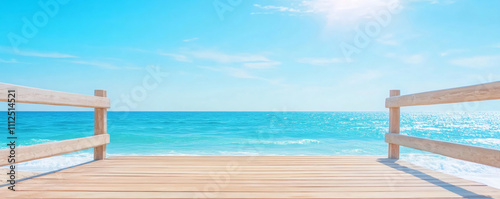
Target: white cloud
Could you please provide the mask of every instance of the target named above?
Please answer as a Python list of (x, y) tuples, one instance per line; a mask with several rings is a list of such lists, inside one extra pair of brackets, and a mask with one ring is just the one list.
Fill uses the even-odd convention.
[(269, 83), (269, 84), (278, 85), (282, 86), (286, 84), (283, 83), (284, 80), (279, 78), (277, 79), (267, 78), (255, 75), (251, 73), (249, 68), (245, 68), (227, 67), (217, 67), (197, 66), (200, 68), (213, 71), (219, 72), (232, 77), (240, 79), (250, 79), (257, 80)]
[[(343, 21), (350, 22), (354, 22), (364, 18), (371, 18), (372, 13), (373, 11), (386, 10), (388, 7), (388, 1), (382, 0), (338, 0), (334, 1), (328, 0), (316, 0), (312, 1), (304, 1), (303, 4), (305, 6), (310, 10), (315, 13), (319, 13), (324, 14), (329, 22), (339, 22)], [(399, 1), (395, 1), (395, 2), (399, 4)]]
[(378, 42), (385, 45), (393, 45), (391, 46), (399, 45), (399, 42), (395, 40), (389, 40), (377, 39), (377, 43)]
[(84, 61), (78, 60), (80, 61), (69, 61), (67, 62), (72, 63), (86, 65), (94, 66), (107, 69), (119, 69), (120, 67), (114, 65), (109, 63), (94, 61)]
[(500, 66), (500, 58), (499, 54), (494, 56), (477, 56), (464, 58), (454, 59), (450, 61), (451, 64), (464, 67), (473, 68), (482, 68), (487, 67)]
[[(282, 84), (280, 79), (269, 79), (264, 77), (258, 76), (254, 74), (255, 70), (267, 69), (272, 68), (283, 63), (276, 61), (272, 60), (263, 55), (255, 54), (228, 54), (216, 51), (195, 51), (193, 52), (188, 52), (188, 54), (195, 58), (199, 59), (212, 61), (218, 63), (219, 65), (223, 64), (223, 66), (215, 67), (199, 66), (199, 68), (220, 72), (227, 75), (235, 78), (244, 79), (253, 79), (262, 81), (267, 82), (271, 84)], [(225, 65), (229, 64), (233, 65), (230, 67)], [(235, 67), (235, 65), (239, 65), (239, 67)]]
[(185, 39), (184, 38), (183, 42), (190, 42), (200, 39), (196, 37), (195, 38)]
[(385, 53), (385, 57), (392, 58), (392, 57), (396, 57), (396, 53), (388, 52), (389, 53)]
[(305, 12), (300, 10), (299, 9), (293, 8), (282, 6), (278, 6), (268, 5), (264, 6), (259, 4), (254, 4), (255, 7), (267, 10), (272, 10), (282, 12)]
[(24, 50), (25, 51), (18, 50), (20, 51), (14, 51), (14, 49), (9, 47), (4, 46), (0, 46), (0, 51), (8, 53), (13, 54), (24, 56), (35, 57), (56, 58), (76, 58), (78, 57), (73, 55), (55, 52), (43, 52)]
[(6, 60), (0, 59), (0, 63), (19, 63), (16, 59)]
[(228, 54), (216, 51), (194, 51), (187, 53), (195, 58), (205, 60), (207, 60), (223, 64), (242, 64), (245, 68), (260, 69), (264, 69), (273, 67), (281, 64), (281, 62), (275, 61), (272, 60), (263, 55), (243, 53), (244, 54)]
[(400, 60), (405, 63), (410, 64), (414, 64), (412, 65), (423, 63), (426, 59), (426, 57), (422, 54), (404, 55), (399, 55), (395, 53), (385, 53), (384, 57), (391, 58), (398, 60)]
[(221, 72), (230, 76), (238, 78), (247, 79), (259, 79), (259, 77), (253, 75), (249, 72), (245, 70), (240, 68), (228, 67), (211, 67), (201, 66), (198, 68), (201, 68), (214, 71)]
[(343, 63), (344, 62), (343, 59), (337, 58), (301, 58), (297, 60), (297, 62), (306, 64), (315, 65), (327, 65), (339, 63)]
[(381, 71), (373, 70), (367, 70), (369, 71), (365, 71), (353, 74), (349, 76), (345, 80), (346, 83), (349, 84), (358, 84), (365, 85), (365, 84), (381, 78), (384, 76), (382, 72)]
[(460, 52), (464, 52), (467, 50), (461, 49), (449, 49), (451, 50), (447, 50), (445, 51), (440, 53), (440, 56), (447, 56), (453, 54), (462, 53)]
[(223, 64), (241, 64), (248, 68), (258, 69), (271, 68), (281, 64), (281, 62), (275, 61), (272, 60), (263, 55), (257, 54), (242, 53), (238, 54), (229, 54), (217, 51), (212, 50), (196, 51), (182, 51), (179, 53), (171, 53), (159, 51), (155, 52), (147, 50), (129, 48), (126, 50), (131, 50), (139, 52), (149, 53), (161, 55), (170, 57), (178, 61), (183, 62), (192, 62), (197, 59), (211, 61)]
[(18, 54), (24, 56), (37, 57), (54, 58), (77, 58), (77, 56), (66, 54), (54, 52), (44, 52), (26, 51), (19, 51), (19, 52), (15, 54)]
[[(255, 4), (253, 5), (256, 7), (264, 10), (285, 13), (307, 13), (320, 14), (325, 16), (329, 24), (338, 23), (352, 23), (364, 18), (371, 18), (374, 11), (387, 10), (390, 4), (399, 7), (401, 6), (399, 0), (393, 0), (389, 1), (383, 0), (305, 0), (298, 4), (291, 3), (290, 5), (284, 6), (265, 5)], [(252, 14), (260, 14), (255, 12)]]
[(248, 68), (258, 69), (262, 69), (271, 68), (273, 67), (281, 64), (281, 62), (273, 61), (270, 61), (266, 62), (254, 62), (244, 63), (243, 65)]
[(298, 3), (295, 1), (287, 1), (291, 3), (283, 5), (268, 5), (254, 4), (255, 7), (266, 12), (252, 12), (249, 14), (262, 14), (285, 13), (289, 15), (306, 14), (317, 14), (322, 15), (326, 18), (328, 25), (339, 24), (353, 24), (357, 25), (360, 20), (368, 18), (373, 18), (376, 13), (384, 11), (393, 11), (392, 14), (395, 14), (405, 7), (403, 4), (410, 4), (416, 2), (427, 2), (431, 4), (449, 5), (455, 3), (456, 0), (411, 0), (407, 1), (395, 0), (304, 0)]
[(227, 69), (226, 67), (226, 72), (229, 74), (234, 77), (248, 79), (257, 79), (259, 78), (251, 74), (247, 71), (237, 68), (232, 68), (228, 67)]
[(180, 54), (174, 53), (167, 53), (160, 50), (156, 51), (147, 50), (135, 48), (124, 48), (127, 50), (139, 52), (144, 53), (155, 54), (169, 57), (177, 61), (184, 62), (192, 62), (192, 61), (188, 56)]
[(133, 70), (141, 70), (144, 68), (136, 67), (126, 66), (128, 67), (124, 67), (124, 69)]
[(456, 2), (455, 0), (411, 0), (414, 2), (427, 2), (431, 4), (452, 4)]
[(215, 51), (196, 51), (189, 53), (192, 55), (197, 58), (202, 59), (204, 59), (214, 61), (220, 63), (233, 63), (252, 62), (264, 62), (271, 61), (266, 57), (262, 55), (248, 54), (234, 54), (232, 55), (219, 52)]
[(399, 45), (399, 42), (395, 39), (393, 34), (387, 34), (377, 39), (376, 41), (382, 44), (387, 45), (396, 46), (394, 45)]
[(119, 49), (123, 50), (136, 52), (147, 53), (155, 53), (153, 52), (148, 50), (137, 48), (129, 47), (126, 47), (122, 48)]
[(179, 54), (169, 53), (158, 52), (158, 54), (170, 57), (178, 61), (183, 62), (192, 62), (187, 56)]
[(273, 12), (252, 12), (249, 14), (254, 15), (260, 15), (269, 14), (273, 14)]
[(413, 54), (415, 55), (406, 56), (402, 57), (402, 61), (409, 64), (419, 64), (423, 62), (424, 60), (425, 62), (425, 56), (424, 56), (420, 54)]

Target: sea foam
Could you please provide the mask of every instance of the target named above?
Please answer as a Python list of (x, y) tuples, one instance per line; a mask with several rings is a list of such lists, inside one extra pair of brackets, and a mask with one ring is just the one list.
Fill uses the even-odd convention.
[(422, 167), (441, 172), (455, 176), (474, 181), (482, 183), (493, 187), (500, 188), (500, 169), (488, 166), (465, 161), (455, 159), (437, 155), (429, 154), (404, 154), (401, 159)]

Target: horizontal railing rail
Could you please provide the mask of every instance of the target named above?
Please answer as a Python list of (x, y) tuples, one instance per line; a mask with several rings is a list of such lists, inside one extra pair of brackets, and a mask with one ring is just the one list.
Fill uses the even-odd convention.
[(6, 94), (8, 90), (16, 90), (16, 103), (42, 104), (47, 105), (73, 106), (76, 107), (99, 108), (110, 108), (110, 99), (102, 97), (85, 95), (62, 92), (40, 89), (14, 85), (10, 84), (0, 83), (0, 101), (7, 102), (7, 94)]
[[(109, 134), (99, 135), (67, 140), (34, 145), (20, 147), (16, 150), (16, 154), (23, 154), (21, 155), (17, 155), (15, 159), (16, 163), (20, 163), (54, 156), (61, 155), (78, 151), (93, 148), (104, 145), (109, 144), (110, 139)], [(10, 149), (4, 149), (0, 151), (0, 166), (11, 165), (8, 161), (10, 153)]]
[(386, 108), (403, 107), (409, 106), (428, 105), (455, 103), (467, 102), (480, 101), (493, 100), (500, 99), (500, 81), (496, 82), (471, 86), (450, 89), (427, 92), (408, 95), (398, 96), (394, 96), (386, 99)]
[(500, 168), (500, 150), (491, 149), (448, 142), (415, 137), (397, 134), (389, 133), (385, 137), (385, 142), (395, 144), (403, 146), (434, 153), (457, 159), (478, 163), (491, 166)]
[[(33, 88), (4, 83), (0, 83), (0, 102), (37, 104), (82, 107), (87, 108), (94, 108), (94, 136), (47, 143), (21, 147), (17, 147), (13, 149), (9, 148), (0, 150), (0, 166), (4, 166), (15, 163), (15, 164), (28, 161), (55, 156), (74, 152), (87, 149), (94, 148), (94, 160), (100, 160), (106, 158), (106, 145), (110, 143), (110, 137), (107, 133), (107, 109), (110, 108), (110, 101), (105, 90), (95, 90), (93, 96), (70, 93)], [(15, 153), (15, 162), (9, 162), (9, 156)], [(15, 97), (8, 91), (15, 91)], [(15, 101), (9, 100), (9, 93)], [(19, 128), (15, 130), (19, 132)]]
[(430, 152), (442, 155), (449, 157), (468, 161), (500, 168), (500, 150), (479, 147), (427, 139), (403, 135), (399, 135), (400, 131), (400, 107), (424, 105), (430, 105), (491, 100), (496, 100), (500, 99), (500, 82), (495, 82), (491, 83), (483, 84), (472, 86), (435, 91), (400, 96), (400, 90), (391, 90), (390, 97), (386, 99), (386, 107), (389, 108), (389, 132), (385, 136), (385, 142), (389, 143), (388, 157), (394, 159), (399, 159), (399, 147), (402, 146)]

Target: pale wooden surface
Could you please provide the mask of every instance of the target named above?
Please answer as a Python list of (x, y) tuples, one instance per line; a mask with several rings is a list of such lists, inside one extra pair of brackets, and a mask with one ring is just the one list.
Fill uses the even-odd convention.
[(78, 94), (61, 92), (27, 87), (4, 83), (0, 83), (0, 101), (5, 102), (7, 101), (7, 91), (10, 89), (16, 89), (16, 98), (15, 96), (16, 103), (22, 103), (41, 104), (50, 105), (73, 106), (79, 107), (100, 108), (110, 108), (110, 100), (109, 98)]
[[(33, 160), (64, 154), (78, 151), (91, 148), (102, 145), (109, 144), (110, 136), (107, 134), (103, 135), (93, 136), (88, 137), (66, 140), (28, 146), (16, 147), (16, 157), (15, 159), (16, 163), (20, 163)], [(2, 149), (0, 152), (0, 166), (11, 165), (8, 161), (8, 157), (10, 153), (10, 149)]]
[(388, 143), (392, 143), (407, 147), (430, 152), (454, 158), (464, 160), (495, 167), (500, 168), (500, 150), (491, 149), (473, 146), (471, 146), (453, 143), (441, 141), (427, 139), (403, 135), (393, 134), (387, 133), (384, 140)]
[(256, 157), (234, 157), (220, 156), (216, 157), (178, 156), (149, 157), (127, 156), (123, 157), (112, 157), (17, 183), (17, 192), (8, 191), (4, 186), (0, 191), (2, 198), (500, 198), (500, 190), (474, 182), (418, 167), (402, 161), (366, 156), (357, 157), (347, 156), (321, 157), (299, 156), (291, 157), (287, 156), (273, 157), (260, 156)]
[[(16, 173), (16, 178), (19, 179), (26, 178), (42, 174), (39, 172), (35, 172), (21, 171), (17, 170)], [(10, 172), (10, 168), (0, 168), (0, 173), (2, 174), (6, 174)], [(8, 183), (7, 181), (8, 179), (6, 178), (2, 178), (4, 179), (0, 179), (0, 183), (3, 184)]]
[[(94, 135), (98, 135), (107, 134), (107, 109), (105, 108), (95, 108), (94, 111)], [(105, 158), (106, 158), (106, 145), (102, 145), (94, 148), (94, 160), (101, 160)], [(95, 90), (95, 94), (93, 95), (100, 97), (107, 97), (107, 92), (104, 90)]]
[(386, 108), (397, 107), (424, 105), (442, 104), (451, 103), (467, 102), (476, 101), (493, 100), (500, 99), (500, 82), (494, 82), (492, 83), (483, 84), (477, 85), (443, 90), (420, 93), (416, 94), (406, 95), (395, 97), (391, 97), (386, 99)]
[[(392, 107), (394, 108), (389, 108), (389, 133), (399, 134), (400, 132), (400, 108), (398, 107)], [(388, 154), (388, 158), (395, 159), (399, 159), (399, 149), (400, 149), (399, 145), (393, 144), (394, 143), (389, 143)], [(391, 97), (398, 96), (400, 95), (400, 90), (392, 90), (391, 89), (390, 94)]]

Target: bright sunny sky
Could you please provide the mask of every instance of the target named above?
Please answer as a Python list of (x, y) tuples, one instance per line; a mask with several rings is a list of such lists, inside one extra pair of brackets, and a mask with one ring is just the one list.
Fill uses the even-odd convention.
[[(112, 110), (151, 111), (382, 111), (390, 89), (399, 89), (404, 94), (478, 84), (500, 80), (500, 1), (430, 0), (392, 1), (370, 0), (307, 0), (303, 1), (267, 0), (251, 1), (247, 0), (119, 1), (40, 0), (41, 4), (36, 1), (4, 1), (0, 9), (0, 59), (1, 73), (0, 82), (59, 91), (92, 95), (94, 89), (106, 89), (112, 102)], [(496, 101), (477, 104), (438, 106), (441, 111), (500, 110), (500, 103)], [(73, 108), (22, 104), (17, 107), (21, 110), (87, 110)]]

